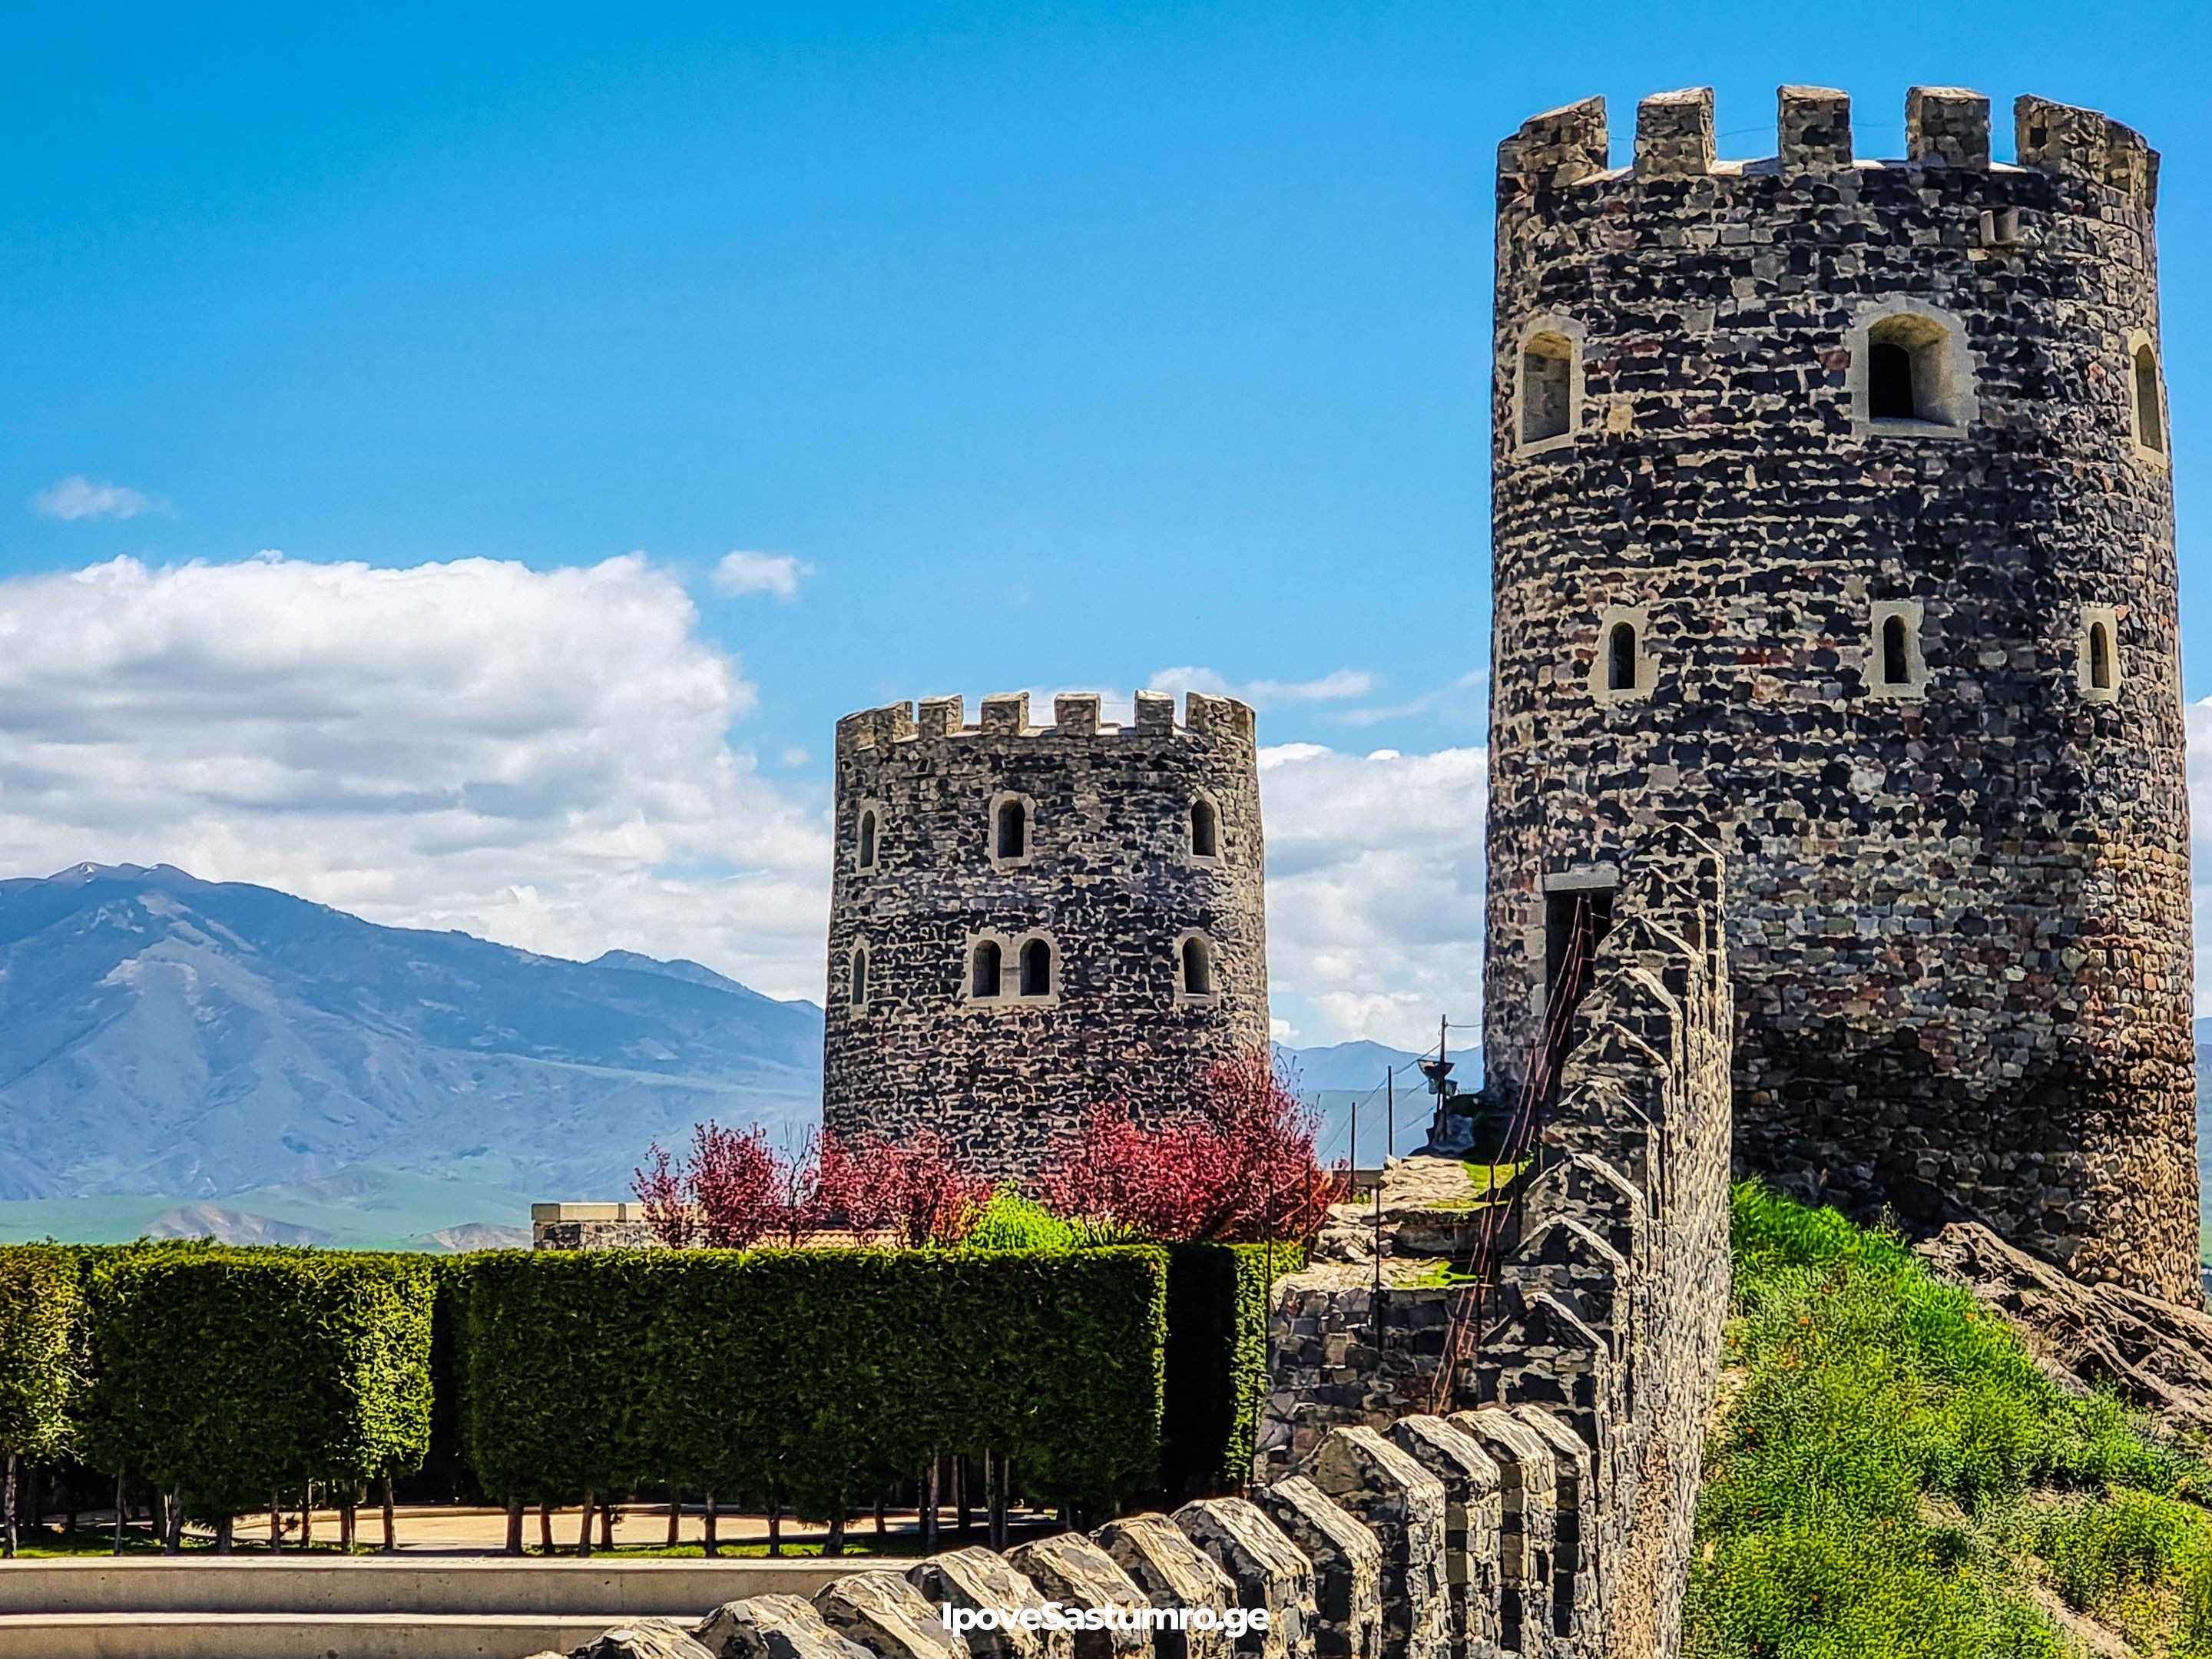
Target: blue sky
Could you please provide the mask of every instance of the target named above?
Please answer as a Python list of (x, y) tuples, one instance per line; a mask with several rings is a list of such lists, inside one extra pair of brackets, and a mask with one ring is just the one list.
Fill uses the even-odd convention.
[[(663, 601), (696, 607), (685, 641), (733, 664), (726, 734), (756, 811), (817, 811), (831, 722), (847, 708), (939, 691), (1144, 684), (1178, 668), (1262, 690), (1268, 742), (1435, 757), (1480, 744), (1487, 610), (1486, 397), (1493, 147), (1528, 113), (1600, 91), (1625, 158), (1638, 95), (1713, 83), (1724, 155), (1770, 154), (1776, 84), (1807, 81), (1850, 91), (1861, 155), (1898, 154), (1907, 83), (1974, 85), (1996, 100), (2001, 158), (2018, 92), (2104, 107), (2162, 149), (2165, 344), (2179, 478), (2186, 638), (2205, 639), (2211, 591), (2193, 551), (2197, 450), (2208, 376), (2206, 22), (2193, 9), (2014, 5), (1601, 7), (1243, 5), (374, 8), (15, 7), (1, 21), (0, 577), (36, 581), (127, 554), (153, 569), (282, 549), (289, 562), (406, 569), (477, 556), (557, 574), (641, 550)], [(290, 837), (266, 878), (392, 919), (443, 919), (556, 948), (684, 946), (686, 936), (604, 907), (538, 933), (463, 882), (379, 893), (368, 857)], [(260, 846), (204, 801), (167, 814), (143, 801), (0, 835), (0, 858), (161, 854), (246, 876)], [(1413, 1001), (1373, 1022), (1331, 990), (1324, 940), (1276, 973), (1304, 1036), (1412, 1034)], [(738, 878), (773, 860), (675, 838), (623, 867), (645, 883)], [(793, 594), (719, 592), (711, 573), (733, 549), (791, 561)], [(1287, 872), (1370, 858), (1293, 822)], [(1471, 1009), (1472, 942), (1450, 937), (1456, 966), (1419, 995)], [(699, 951), (763, 976), (740, 916)], [(1351, 883), (1377, 915), (1434, 906)], [(2190, 695), (2212, 692), (2212, 657), (2190, 652)], [(1447, 767), (1450, 802), (1473, 803), (1468, 769)], [(1428, 785), (1370, 773), (1379, 792)]]

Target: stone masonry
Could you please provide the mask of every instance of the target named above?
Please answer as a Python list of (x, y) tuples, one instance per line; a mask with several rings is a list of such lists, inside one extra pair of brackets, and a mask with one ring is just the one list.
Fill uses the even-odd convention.
[(836, 734), (835, 855), (824, 1059), (824, 1123), (841, 1135), (942, 1131), (975, 1168), (992, 1175), (1030, 1175), (1090, 1103), (1121, 1099), (1141, 1117), (1176, 1106), (1208, 1064), (1265, 1049), (1269, 1034), (1261, 835), (1254, 714), (1244, 703), (1192, 692), (1179, 725), (1171, 696), (1139, 692), (1132, 725), (1102, 724), (1097, 696), (1055, 697), (1051, 726), (1032, 726), (1026, 695), (985, 698), (980, 724), (966, 725), (957, 696), (872, 709), (842, 719)]
[(1726, 851), (1729, 961), (1741, 1019), (1734, 1062), (1737, 1158), (1806, 1195), (1924, 1221), (1975, 1217), (2073, 1273), (2192, 1303), (2198, 1295), (2190, 908), (2172, 494), (2161, 374), (2154, 217), (2158, 158), (2138, 134), (2096, 113), (2026, 96), (2014, 108), (2019, 166), (1991, 162), (1987, 99), (1953, 88), (1913, 89), (1903, 161), (1857, 159), (1842, 93), (1781, 88), (1778, 155), (1743, 163), (1717, 159), (1709, 90), (1646, 99), (1630, 166), (1614, 167), (1601, 99), (1534, 117), (1498, 149), (1493, 447), (1494, 621), (1485, 1056), (1492, 1087), (1514, 1098), (1539, 1050), (1561, 895), (1614, 881), (1625, 851), (1664, 824), (1692, 825)]
[[(1722, 917), (1729, 886), (1719, 853), (1684, 829), (1664, 828), (1623, 859), (1613, 926), (1601, 943), (1531, 1164), (1487, 1205), (1427, 1218), (1401, 1210), (1381, 1259), (1344, 1260), (1361, 1242), (1358, 1206), (1340, 1206), (1308, 1269), (1279, 1283), (1271, 1316), (1270, 1376), (1256, 1458), (1261, 1480), (1301, 1474), (1376, 1528), (1394, 1565), (1414, 1506), (1447, 1540), (1437, 1565), (1452, 1588), (1449, 1650), (1662, 1659), (1678, 1650), (1705, 1431), (1715, 1394), (1729, 1291), (1729, 1036), (1735, 1023)], [(1393, 1166), (1384, 1183), (1436, 1194), (1445, 1182)], [(1497, 1254), (1485, 1261), (1468, 1241), (1493, 1227)], [(1374, 1452), (1373, 1431), (1389, 1435), (1396, 1476)], [(1456, 1159), (1408, 1159), (1457, 1170)], [(1425, 1488), (1413, 1498), (1407, 1469)]]

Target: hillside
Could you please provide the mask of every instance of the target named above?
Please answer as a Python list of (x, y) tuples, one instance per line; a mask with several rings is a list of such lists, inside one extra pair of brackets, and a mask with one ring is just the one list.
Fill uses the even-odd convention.
[[(204, 882), (173, 868), (81, 866), (51, 878), (0, 881), (0, 1200), (64, 1200), (100, 1194), (200, 1200), (291, 1183), (371, 1180), (361, 1166), (545, 1197), (620, 1194), (644, 1146), (708, 1116), (786, 1123), (811, 1120), (818, 1109), (821, 1012), (811, 1004), (777, 1002), (696, 965), (612, 951), (588, 963), (543, 957), (460, 934), (384, 927), (264, 887)], [(510, 1220), (476, 1207), (439, 1223)]]
[(1902, 1243), (1746, 1185), (1736, 1191), (1733, 1212), (1734, 1306), (1724, 1358), (1723, 1406), (1711, 1436), (1698, 1514), (1699, 1546), (1686, 1612), (1688, 1659), (1761, 1659), (1788, 1654), (1835, 1659), (2062, 1659), (2078, 1653), (2153, 1652), (2196, 1659), (2212, 1653), (2212, 1478), (2197, 1455), (2105, 1395), (2080, 1398), (2037, 1362), (2014, 1328), (1964, 1290), (1941, 1284)]

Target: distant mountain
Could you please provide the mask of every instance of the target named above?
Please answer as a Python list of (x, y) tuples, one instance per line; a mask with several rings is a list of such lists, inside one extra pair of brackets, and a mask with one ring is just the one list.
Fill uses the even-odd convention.
[[(287, 1183), (326, 1183), (313, 1204), (368, 1204), (397, 1171), (547, 1198), (620, 1195), (649, 1141), (685, 1136), (697, 1120), (804, 1121), (818, 1114), (822, 1012), (811, 1004), (773, 1000), (697, 964), (612, 951), (589, 963), (539, 956), (461, 934), (384, 927), (264, 887), (204, 882), (174, 868), (83, 866), (48, 878), (0, 881), (0, 1200), (57, 1200), (109, 1194), (204, 1200)], [(250, 1216), (156, 1218), (209, 1231), (286, 1224), (259, 1204)], [(514, 1224), (480, 1209), (444, 1221)]]

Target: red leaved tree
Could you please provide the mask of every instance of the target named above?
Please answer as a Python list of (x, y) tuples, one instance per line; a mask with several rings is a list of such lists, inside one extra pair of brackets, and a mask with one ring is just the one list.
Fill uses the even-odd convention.
[(769, 1231), (787, 1246), (796, 1249), (807, 1234), (823, 1224), (831, 1206), (831, 1198), (823, 1187), (823, 1153), (826, 1138), (811, 1127), (804, 1131), (796, 1145), (778, 1158)]
[(967, 1173), (955, 1157), (950, 1142), (936, 1130), (923, 1130), (902, 1144), (873, 1133), (848, 1142), (825, 1132), (819, 1144), (819, 1188), (827, 1206), (842, 1214), (856, 1233), (887, 1233), (907, 1248), (959, 1242), (991, 1193), (991, 1182)]
[(701, 1243), (714, 1248), (743, 1249), (757, 1242), (776, 1218), (781, 1164), (759, 1127), (737, 1132), (711, 1121), (695, 1126), (691, 1157), (677, 1162), (655, 1142), (649, 1150), (647, 1166), (634, 1171), (634, 1189), (645, 1209), (647, 1224), (664, 1245), (681, 1249)]
[(1121, 1102), (1094, 1106), (1085, 1113), (1079, 1131), (1036, 1182), (1043, 1202), (1060, 1214), (1132, 1229), (1158, 1240), (1255, 1241), (1312, 1238), (1349, 1186), (1345, 1170), (1322, 1169), (1316, 1156), (1318, 1119), (1277, 1074), (1265, 1051), (1209, 1067), (1194, 1083), (1188, 1107), (1154, 1127), (1139, 1126)]

